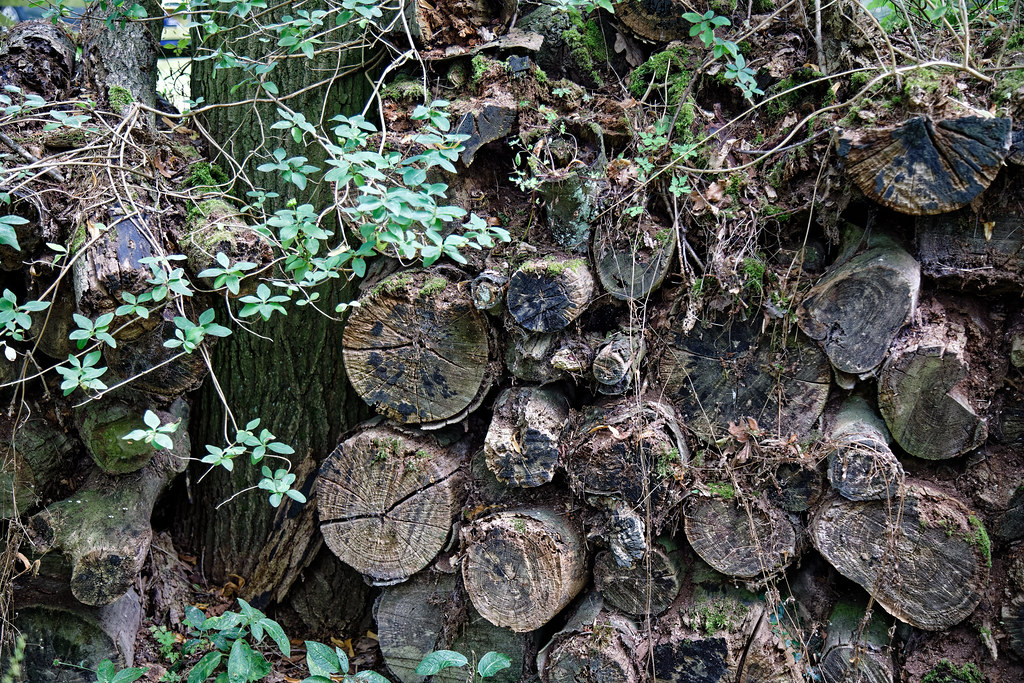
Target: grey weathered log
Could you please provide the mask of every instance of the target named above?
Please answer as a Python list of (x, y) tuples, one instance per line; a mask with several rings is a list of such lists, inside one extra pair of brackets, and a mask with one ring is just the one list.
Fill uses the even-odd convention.
[(864, 587), (885, 610), (902, 621), (924, 630), (935, 631), (949, 628), (969, 616), (978, 604), (987, 585), (991, 558), (989, 541), (981, 520), (956, 499), (924, 485), (907, 483), (901, 497), (891, 501), (851, 501), (835, 496), (825, 501), (812, 516), (809, 529), (811, 541), (828, 562), (842, 574)]
[[(157, 61), (159, 54), (159, 36), (144, 22), (128, 22), (115, 31), (106, 29), (107, 15), (104, 8), (92, 7), (83, 15), (80, 34), (82, 78), (100, 97), (103, 104), (113, 109), (115, 114), (125, 114), (117, 109), (124, 97), (111, 92), (115, 87), (126, 90), (132, 100), (154, 109), (156, 103)], [(155, 17), (161, 13), (159, 4), (151, 0), (143, 0), (142, 4), (146, 10), (148, 16)]]
[(897, 127), (846, 131), (839, 140), (838, 155), (845, 160), (847, 173), (867, 197), (895, 210), (910, 215), (931, 215), (950, 212), (968, 204), (992, 183), (1010, 149), (1010, 119), (971, 117), (933, 121), (926, 117), (916, 117)]
[[(296, 583), (288, 592), (288, 604), (296, 610), (304, 625), (314, 632), (354, 632), (367, 616), (373, 588), (368, 585), (357, 571), (337, 558), (326, 545), (322, 545), (308, 566), (304, 568)], [(331, 605), (331, 609), (322, 609), (325, 604)]]
[(520, 633), (534, 630), (546, 624), (581, 591), (587, 579), (587, 559), (582, 536), (572, 520), (550, 509), (536, 508), (494, 513), (477, 520), (462, 530), (462, 540), (466, 549), (462, 564), (462, 573), (467, 592), (478, 612), (491, 623)]
[(15, 426), (14, 419), (4, 415), (0, 420), (3, 432), (0, 442), (0, 459), (3, 463), (3, 468), (0, 472), (0, 518), (5, 519), (27, 513), (37, 501), (46, 495), (59, 478), (66, 464), (65, 459), (78, 445), (77, 441), (58, 424), (46, 416), (40, 406), (32, 406), (32, 412), (35, 416)]
[(151, 460), (156, 452), (156, 447), (143, 441), (131, 441), (121, 438), (134, 430), (147, 428), (143, 420), (144, 409), (137, 405), (132, 406), (119, 401), (109, 399), (89, 402), (77, 410), (76, 418), (79, 428), (79, 434), (88, 452), (97, 466), (105, 473), (113, 475), (125, 474), (139, 470)]
[(513, 319), (523, 328), (531, 332), (544, 333), (556, 332), (565, 328), (582, 314), (594, 295), (595, 283), (586, 261), (578, 258), (569, 259), (563, 255), (553, 255), (545, 258), (532, 260), (525, 263), (511, 276), (506, 295), (506, 305)]
[(753, 418), (764, 432), (781, 436), (808, 434), (822, 413), (828, 393), (831, 376), (830, 364), (817, 345), (798, 332), (784, 338), (770, 326), (763, 333), (761, 320), (743, 322), (734, 318), (727, 320), (710, 320), (699, 322), (693, 330), (684, 334), (681, 327), (671, 330), (668, 344), (658, 358), (657, 380), (674, 400), (686, 425), (704, 440), (714, 441), (726, 434), (729, 424), (745, 417)]
[(478, 309), (497, 314), (504, 310), (505, 296), (505, 291), (508, 284), (508, 278), (495, 270), (484, 270), (471, 283), (471, 294), (474, 306)]
[(457, 473), (465, 455), (455, 448), (441, 448), (431, 437), (406, 434), (387, 427), (380, 426), (363, 429), (340, 444), (323, 462), (317, 482), (317, 505), (322, 533), (329, 548), (343, 561), (378, 584), (386, 585), (403, 581), (428, 565), (444, 545), (460, 503)]
[(916, 307), (920, 285), (920, 266), (911, 255), (894, 243), (877, 246), (843, 263), (824, 275), (805, 297), (798, 312), (799, 327), (810, 337), (819, 342), (834, 367), (841, 372), (852, 374), (869, 373), (883, 362), (890, 343), (902, 327), (910, 321)]
[(825, 476), (821, 468), (814, 462), (791, 462), (782, 464), (774, 471), (774, 482), (777, 486), (778, 497), (773, 499), (779, 507), (788, 512), (803, 512), (814, 506), (823, 493), (826, 487), (824, 482)]
[(652, 0), (621, 0), (615, 4), (615, 16), (628, 31), (639, 38), (660, 43), (666, 43), (677, 40), (684, 40), (690, 35), (689, 31), (692, 25), (681, 17), (688, 10), (686, 5), (676, 0), (668, 0), (664, 2), (656, 2)]
[(514, 0), (503, 0), (499, 2), (455, 7), (442, 6), (419, 0), (404, 5), (405, 19), (416, 45), (428, 49), (428, 57), (433, 53), (446, 54), (445, 48), (449, 46), (460, 46), (466, 42), (466, 37), (479, 35), (482, 27), (497, 28), (499, 33), (504, 33), (508, 28), (517, 14), (518, 2)]
[(164, 424), (181, 420), (179, 426), (172, 436), (173, 448), (158, 451), (144, 469), (118, 477), (95, 471), (73, 496), (49, 506), (29, 519), (27, 525), (35, 552), (43, 553), (58, 548), (67, 556), (72, 568), (70, 584), (74, 596), (83, 603), (96, 606), (110, 604), (126, 593), (136, 582), (149, 549), (153, 534), (150, 519), (156, 499), (171, 481), (186, 468), (190, 452), (187, 406), (178, 400), (169, 411), (154, 411)]
[(860, 683), (893, 683), (895, 670), (889, 628), (879, 615), (866, 616), (864, 608), (847, 601), (840, 601), (833, 609), (828, 620), (826, 641), (821, 654), (820, 674), (825, 683), (846, 683), (852, 681)]
[(537, 669), (543, 683), (640, 683), (645, 677), (641, 647), (643, 640), (635, 623), (620, 614), (603, 610), (602, 599), (597, 593), (591, 593), (580, 602), (564, 628), (554, 635), (538, 654)]
[(50, 102), (65, 100), (69, 92), (75, 70), (75, 58), (76, 46), (70, 35), (59, 26), (46, 22), (17, 22), (4, 37), (0, 50), (0, 85), (19, 87), (24, 95), (35, 94)]
[(559, 450), (562, 433), (568, 422), (569, 414), (568, 400), (564, 393), (555, 388), (513, 387), (504, 390), (495, 401), (493, 418), (484, 442), (484, 455), (489, 468), (499, 480), (511, 486), (528, 487), (540, 486), (551, 481), (559, 463)]
[(997, 330), (998, 320), (983, 308), (984, 304), (973, 305), (968, 301), (953, 302), (934, 298), (922, 303), (920, 324), (903, 332), (892, 345), (889, 358), (879, 372), (878, 405), (895, 442), (912, 455), (927, 459), (945, 459), (959, 456), (981, 445), (987, 436), (987, 425), (983, 410), (1001, 383), (1006, 371), (1006, 356), (998, 348), (1002, 336)]
[(504, 360), (506, 368), (515, 378), (531, 383), (543, 384), (570, 378), (581, 378), (590, 372), (596, 342), (583, 335), (574, 334), (564, 330), (559, 333), (548, 334), (527, 332), (509, 320), (504, 329)]
[(797, 557), (797, 537), (793, 525), (783, 512), (758, 500), (740, 501), (734, 492), (729, 498), (715, 496), (690, 499), (685, 507), (685, 530), (687, 539), (701, 558), (718, 571), (729, 576), (746, 579), (759, 579), (776, 575), (792, 563)]
[(597, 388), (600, 393), (614, 395), (625, 393), (632, 385), (640, 370), (640, 365), (647, 350), (642, 329), (626, 332), (615, 332), (599, 346), (591, 365), (591, 371), (597, 383)]
[(608, 605), (627, 614), (635, 616), (657, 615), (666, 610), (680, 591), (684, 569), (677, 550), (668, 548), (673, 544), (667, 538), (664, 546), (658, 542), (652, 544), (645, 556), (630, 566), (620, 566), (610, 551), (603, 551), (596, 556), (593, 572), (595, 587)]
[(400, 422), (439, 426), (457, 421), (479, 406), (491, 386), (489, 329), (485, 317), (475, 309), (466, 292), (457, 284), (458, 276), (446, 270), (400, 272), (386, 279), (364, 296), (347, 321), (343, 341), (346, 373), (359, 395), (377, 411)]
[(593, 257), (599, 281), (607, 292), (617, 299), (628, 300), (643, 300), (660, 287), (669, 271), (677, 245), (677, 235), (676, 231), (658, 222), (645, 210), (639, 217), (632, 218), (622, 215), (616, 223), (610, 220), (599, 223), (596, 229), (593, 242)]
[(894, 500), (902, 487), (904, 478), (904, 469), (889, 447), (890, 437), (883, 421), (865, 399), (856, 396), (846, 399), (833, 418), (828, 435), (830, 450), (828, 458), (828, 477), (831, 484), (841, 495), (851, 500)]

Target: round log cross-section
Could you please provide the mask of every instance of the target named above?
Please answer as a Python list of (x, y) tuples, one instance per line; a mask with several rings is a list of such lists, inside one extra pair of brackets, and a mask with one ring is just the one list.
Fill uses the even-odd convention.
[(477, 406), (490, 386), (488, 324), (469, 299), (467, 287), (465, 292), (444, 274), (437, 272), (402, 272), (384, 280), (365, 297), (349, 318), (343, 335), (344, 357), (348, 378), (360, 396), (380, 413), (403, 423), (445, 423), (456, 421)]
[(570, 520), (549, 510), (531, 509), (496, 513), (477, 521), (463, 533), (467, 551), (461, 567), (466, 588), (474, 605), (481, 615), (493, 624), (519, 632), (527, 632), (543, 626), (577, 595), (586, 582), (586, 556), (582, 538)]
[(374, 427), (361, 432), (341, 443), (322, 464), (317, 485), (317, 504), (324, 538), (329, 548), (342, 560), (380, 585), (400, 582), (427, 566), (441, 549), (448, 535), (458, 505), (455, 473), (461, 461), (450, 453), (439, 448), (428, 438), (414, 438), (387, 428)]
[(519, 268), (510, 279), (506, 296), (506, 304), (511, 315), (520, 326), (532, 332), (555, 332), (564, 328), (580, 316), (592, 298), (595, 288), (595, 281), (583, 258), (564, 261), (550, 258), (530, 261)]
[(710, 565), (723, 574), (740, 578), (752, 578), (772, 575), (788, 566), (796, 557), (796, 534), (792, 524), (781, 511), (774, 508), (761, 509), (750, 505), (749, 509), (733, 500), (712, 497), (695, 499), (685, 509), (685, 533), (694, 550)]

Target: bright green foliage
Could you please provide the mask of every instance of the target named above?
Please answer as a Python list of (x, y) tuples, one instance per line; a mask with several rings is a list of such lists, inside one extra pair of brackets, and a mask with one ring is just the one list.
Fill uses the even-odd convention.
[(90, 341), (94, 339), (99, 342), (104, 343), (113, 348), (117, 347), (114, 339), (109, 333), (109, 327), (113, 320), (114, 312), (101, 315), (95, 322), (88, 318), (76, 313), (73, 318), (79, 328), (69, 334), (69, 339), (76, 340), (78, 350), (86, 347)]
[(111, 660), (107, 659), (100, 663), (96, 673), (96, 683), (133, 683), (143, 676), (147, 670), (142, 668), (128, 668), (117, 671)]
[(217, 252), (216, 259), (220, 267), (206, 268), (197, 275), (201, 277), (214, 278), (214, 288), (218, 289), (225, 288), (233, 295), (238, 295), (240, 282), (245, 276), (246, 271), (256, 268), (256, 264), (242, 261), (231, 264), (230, 259), (221, 252)]
[(148, 429), (136, 429), (123, 436), (122, 440), (141, 441), (154, 446), (157, 450), (164, 448), (169, 449), (173, 447), (173, 442), (170, 435), (176, 432), (180, 424), (180, 420), (174, 423), (162, 424), (159, 417), (152, 410), (146, 410), (143, 420)]
[(932, 670), (921, 679), (921, 683), (983, 683), (985, 677), (977, 666), (972, 661), (958, 667), (946, 659), (942, 659)]
[(85, 355), (84, 359), (80, 361), (75, 356), (69, 355), (67, 363), (68, 367), (58, 366), (54, 369), (65, 378), (60, 387), (66, 397), (79, 388), (86, 390), (102, 390), (108, 388), (99, 378), (106, 372), (107, 368), (97, 366), (101, 356), (101, 351), (94, 351)]

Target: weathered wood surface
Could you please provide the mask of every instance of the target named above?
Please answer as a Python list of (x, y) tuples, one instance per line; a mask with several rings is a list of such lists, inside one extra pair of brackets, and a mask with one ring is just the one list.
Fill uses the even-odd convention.
[(833, 488), (846, 498), (852, 500), (895, 500), (903, 486), (904, 472), (902, 465), (889, 448), (890, 437), (881, 418), (863, 398), (854, 396), (847, 399), (840, 407), (833, 419), (829, 432), (828, 478)]
[(322, 464), (317, 482), (317, 504), (321, 531), (328, 546), (340, 559), (378, 584), (388, 584), (402, 581), (428, 565), (441, 549), (448, 537), (459, 503), (459, 491), (456, 473), (462, 462), (460, 453), (439, 447), (430, 437), (408, 435), (386, 427), (373, 427), (363, 430), (341, 443)]
[(644, 680), (643, 659), (640, 652), (642, 641), (637, 625), (622, 615), (603, 610), (601, 596), (590, 594), (580, 602), (564, 628), (553, 636), (538, 655), (538, 672), (543, 683), (639, 683)]
[(699, 324), (688, 334), (673, 331), (668, 345), (660, 356), (657, 372), (658, 381), (673, 398), (686, 425), (704, 440), (714, 441), (726, 434), (729, 422), (745, 417), (753, 418), (764, 432), (786, 436), (794, 433), (801, 437), (809, 432), (823, 411), (831, 377), (831, 369), (826, 357), (815, 344), (799, 333), (785, 338), (771, 331), (761, 334), (761, 321), (741, 322), (733, 318), (722, 325)]
[(467, 295), (448, 271), (402, 272), (383, 281), (362, 299), (347, 321), (343, 337), (345, 368), (349, 379), (360, 396), (377, 411), (400, 422), (414, 424), (454, 422), (477, 407), (491, 386), (488, 323), (472, 304)]
[(691, 24), (681, 17), (688, 10), (688, 6), (675, 0), (621, 0), (615, 4), (615, 16), (628, 31), (641, 38), (651, 41), (665, 43), (676, 40), (685, 40), (689, 35)]
[(504, 310), (505, 298), (505, 293), (508, 283), (508, 278), (497, 271), (488, 269), (482, 272), (471, 281), (471, 297), (476, 308), (494, 314), (499, 314)]
[(634, 616), (657, 615), (666, 610), (679, 592), (682, 582), (683, 568), (676, 551), (667, 549), (657, 542), (652, 544), (645, 556), (630, 566), (620, 566), (611, 551), (600, 552), (595, 559), (593, 572), (595, 588), (600, 593), (606, 604), (626, 614)]
[(157, 451), (147, 465), (137, 472), (118, 476), (94, 472), (82, 487), (69, 498), (50, 505), (29, 519), (27, 525), (34, 550), (41, 553), (58, 548), (67, 556), (72, 568), (70, 583), (72, 593), (82, 603), (95, 606), (109, 605), (127, 592), (136, 583), (148, 552), (153, 533), (150, 518), (157, 498), (171, 480), (185, 469), (190, 453), (187, 407), (179, 401), (167, 412), (154, 410), (164, 424), (180, 420), (181, 424), (172, 436), (174, 447)]
[(834, 497), (824, 502), (812, 516), (809, 529), (811, 541), (828, 562), (844, 575), (864, 587), (885, 610), (902, 621), (924, 630), (935, 631), (949, 628), (969, 616), (981, 600), (988, 581), (988, 571), (991, 561), (989, 541), (980, 519), (956, 499), (924, 485), (907, 483), (901, 498), (891, 501), (868, 501), (856, 502)]
[(550, 510), (538, 508), (499, 512), (477, 520), (463, 530), (461, 538), (466, 549), (462, 564), (462, 573), (467, 591), (476, 610), (493, 624), (521, 633), (531, 631), (544, 625), (559, 612), (580, 592), (587, 580), (587, 560), (582, 538), (573, 521)]
[(755, 579), (774, 576), (791, 564), (797, 558), (797, 542), (796, 531), (786, 515), (776, 508), (750, 501), (748, 506), (734, 498), (704, 497), (689, 500), (685, 508), (685, 535), (695, 551), (710, 565), (718, 571), (729, 576), (746, 579)]
[(509, 320), (504, 331), (504, 360), (506, 368), (515, 378), (531, 383), (543, 384), (571, 378), (584, 376), (590, 372), (595, 353), (596, 343), (583, 336), (563, 331), (559, 333), (547, 334), (526, 332)]
[(931, 299), (923, 304), (920, 324), (905, 331), (892, 345), (889, 358), (879, 372), (878, 401), (880, 410), (895, 442), (912, 455), (927, 459), (946, 459), (961, 455), (981, 445), (988, 433), (984, 407), (1001, 383), (1006, 371), (1006, 356), (999, 350), (1000, 336), (996, 327), (998, 320), (979, 306), (953, 307), (948, 300)]
[(599, 281), (606, 291), (619, 300), (642, 300), (660, 287), (670, 269), (677, 244), (676, 231), (658, 222), (646, 211), (634, 220), (623, 216), (616, 225), (608, 221), (599, 223), (595, 231), (593, 243), (593, 258)]
[[(6, 519), (27, 513), (46, 495), (59, 478), (65, 465), (65, 457), (78, 446), (77, 440), (54, 421), (44, 416), (32, 417), (15, 426), (14, 419), (4, 416), (0, 421), (0, 487), (0, 519)], [(32, 410), (34, 414), (42, 407), (33, 405)]]
[(920, 285), (920, 267), (910, 254), (895, 244), (891, 243), (884, 246), (877, 246), (843, 263), (826, 274), (805, 296), (798, 313), (800, 327), (809, 337), (819, 342), (834, 367), (841, 372), (858, 375), (870, 372), (883, 362), (889, 346), (901, 328), (910, 321), (916, 307)]
[(139, 470), (151, 460), (156, 452), (155, 447), (142, 441), (126, 441), (123, 436), (137, 429), (147, 430), (142, 417), (144, 411), (139, 407), (113, 400), (91, 401), (78, 409), (77, 419), (80, 437), (96, 465), (104, 472), (112, 475), (125, 474)]
[(506, 303), (509, 312), (518, 325), (531, 332), (550, 333), (562, 330), (579, 317), (587, 307), (595, 293), (595, 283), (586, 260), (577, 258), (571, 259), (561, 256), (550, 256), (543, 259), (531, 260), (521, 266), (511, 276), (506, 295)]
[(930, 215), (945, 213), (961, 208), (977, 197), (992, 183), (1009, 151), (1011, 119), (967, 117), (934, 121), (926, 117), (916, 117), (897, 127), (846, 131), (839, 141), (838, 155), (845, 160), (847, 173), (866, 196), (883, 205), (905, 214)]
[(851, 680), (860, 683), (894, 683), (893, 655), (887, 624), (877, 615), (865, 616), (865, 609), (849, 602), (839, 602), (829, 615), (826, 641), (822, 651), (820, 674), (825, 683), (846, 683)]
[(506, 138), (510, 133), (516, 118), (517, 109), (513, 107), (487, 103), (479, 103), (474, 111), (466, 112), (455, 127), (454, 133), (469, 136), (463, 143), (464, 148), (460, 157), (463, 164), (468, 167), (472, 164), (479, 149), (488, 143)]
[(777, 496), (773, 500), (781, 509), (790, 512), (803, 512), (811, 508), (819, 499), (825, 489), (825, 475), (816, 462), (801, 462), (799, 463), (783, 463), (774, 471), (774, 480)]
[[(80, 228), (82, 243), (88, 245), (83, 254), (75, 261), (72, 279), (77, 307), (80, 312), (90, 317), (113, 311), (124, 301), (124, 292), (136, 296), (153, 287), (147, 280), (153, 278), (153, 271), (141, 260), (162, 256), (163, 252), (160, 236), (155, 233), (146, 216), (134, 215), (126, 216), (123, 209), (112, 209), (109, 216), (101, 216), (100, 220), (106, 219), (109, 227), (93, 235), (94, 229)], [(155, 316), (151, 321), (137, 321), (118, 336), (136, 338), (142, 330), (151, 329), (157, 320)]]
[(504, 390), (495, 401), (493, 418), (484, 441), (484, 454), (488, 467), (500, 481), (510, 486), (533, 487), (550, 482), (554, 476), (559, 463), (560, 440), (569, 418), (569, 403), (564, 393), (555, 388), (513, 387)]
[(631, 330), (626, 332), (616, 332), (611, 335), (598, 347), (591, 365), (591, 371), (597, 383), (597, 389), (599, 393), (611, 395), (623, 394), (633, 385), (640, 372), (640, 366), (646, 352), (646, 345), (642, 330)]
[[(226, 267), (216, 259), (220, 252), (227, 257), (230, 264), (247, 263), (251, 266), (249, 275), (241, 280), (237, 294), (229, 293), (233, 296), (243, 296), (256, 290), (257, 282), (251, 271), (266, 267), (274, 258), (271, 242), (247, 224), (242, 216), (228, 203), (218, 199), (209, 199), (196, 204), (196, 214), (179, 241), (182, 251), (187, 258), (187, 264), (190, 270), (197, 275), (207, 269)], [(207, 287), (213, 288), (215, 278), (206, 277), (202, 280)]]
[(34, 253), (43, 241), (53, 241), (57, 239), (49, 212), (41, 196), (23, 191), (10, 192), (11, 204), (5, 208), (5, 214), (24, 218), (27, 222), (13, 227), (20, 250), (6, 244), (0, 245), (0, 270), (15, 271), (24, 267), (33, 260)]
[(20, 88), (24, 94), (36, 94), (49, 101), (65, 100), (75, 71), (75, 44), (69, 35), (58, 26), (45, 22), (21, 22), (11, 28), (0, 47), (0, 85), (10, 85)]

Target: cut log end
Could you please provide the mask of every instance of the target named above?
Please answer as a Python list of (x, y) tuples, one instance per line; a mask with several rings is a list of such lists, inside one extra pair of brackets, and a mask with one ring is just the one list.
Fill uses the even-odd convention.
[(694, 549), (707, 563), (721, 573), (739, 578), (751, 579), (775, 575), (794, 561), (797, 555), (796, 534), (794, 527), (784, 514), (774, 508), (761, 508), (743, 505), (734, 500), (711, 497), (693, 500), (685, 509), (685, 533)]
[(593, 296), (595, 283), (585, 261), (581, 259), (565, 260), (551, 258), (527, 262), (513, 274), (509, 282), (506, 300), (508, 311), (519, 325), (528, 331), (546, 333), (555, 332), (565, 328), (582, 314)]
[(494, 416), (484, 443), (484, 454), (487, 465), (499, 481), (516, 487), (536, 487), (551, 481), (558, 465), (561, 436), (569, 417), (567, 397), (555, 389), (547, 389), (524, 387), (506, 389), (496, 401)]

